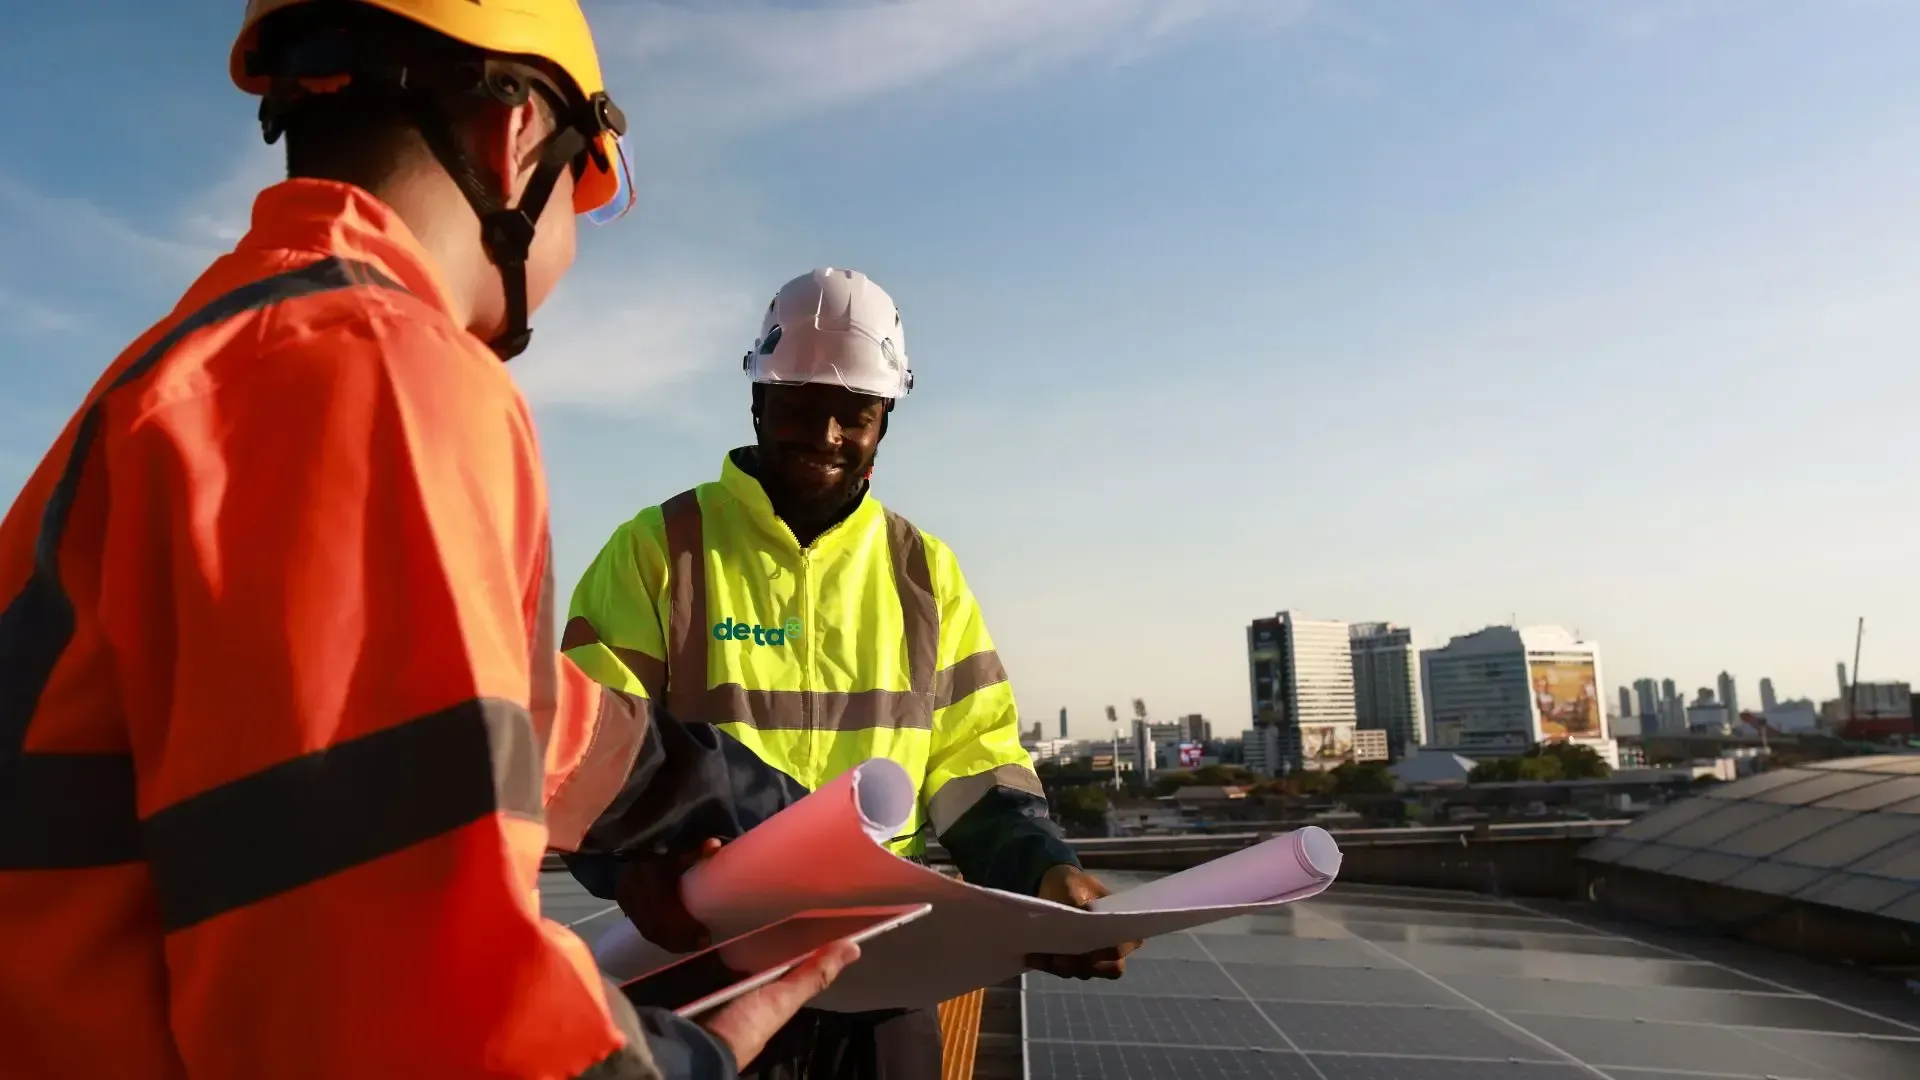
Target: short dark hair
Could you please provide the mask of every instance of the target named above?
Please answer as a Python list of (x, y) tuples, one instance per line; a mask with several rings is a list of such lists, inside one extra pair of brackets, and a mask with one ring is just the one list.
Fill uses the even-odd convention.
[[(476, 95), (438, 92), (416, 85), (406, 89), (380, 78), (362, 78), (335, 92), (302, 94), (293, 103), (276, 102), (289, 178), (331, 179), (377, 190), (398, 173), (432, 154), (420, 131), (424, 105), (434, 121), (460, 128), (486, 113), (490, 103)], [(290, 69), (322, 78), (349, 65), (414, 70), (479, 64), (485, 56), (478, 50), (372, 5), (348, 0), (317, 0), (292, 7), (263, 21), (259, 37), (262, 59), (282, 72)], [(531, 95), (549, 124), (557, 116), (551, 104), (540, 94)]]

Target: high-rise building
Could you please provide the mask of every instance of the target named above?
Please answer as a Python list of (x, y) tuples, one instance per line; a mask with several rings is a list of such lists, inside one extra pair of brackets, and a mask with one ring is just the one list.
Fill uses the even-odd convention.
[(1567, 740), (1591, 746), (1610, 760), (1617, 754), (1597, 687), (1602, 684), (1598, 648), (1558, 627), (1493, 627), (1451, 639), (1445, 647), (1421, 652), (1422, 676), (1432, 746), (1471, 756), (1513, 756), (1540, 742)]
[(1635, 681), (1634, 686), (1638, 709), (1637, 715), (1643, 718), (1653, 718), (1657, 721), (1659, 714), (1659, 702), (1657, 684), (1651, 678), (1643, 678)]
[[(1633, 710), (1633, 698), (1631, 690), (1627, 686), (1623, 685), (1618, 688), (1618, 702), (1619, 706), (1618, 717), (1623, 723), (1634, 718), (1636, 714)], [(1626, 725), (1630, 730), (1633, 725)]]
[(1380, 730), (1386, 732), (1389, 759), (1396, 762), (1417, 749), (1423, 741), (1424, 727), (1420, 685), (1420, 669), (1410, 629), (1386, 623), (1359, 623), (1349, 629), (1356, 720), (1359, 730)]
[(1241, 741), (1241, 756), (1245, 767), (1259, 776), (1271, 778), (1287, 772), (1287, 766), (1281, 755), (1280, 730), (1277, 725), (1258, 725), (1244, 732)]
[(1211, 741), (1211, 724), (1200, 714), (1190, 714), (1180, 720), (1181, 734), (1184, 741), (1195, 743), (1205, 743)]
[(1726, 709), (1730, 722), (1737, 723), (1740, 715), (1737, 689), (1734, 676), (1724, 670), (1717, 678), (1718, 700)]
[(1686, 704), (1684, 697), (1678, 692), (1677, 685), (1672, 678), (1662, 680), (1661, 688), (1662, 692), (1658, 729), (1663, 733), (1676, 733), (1683, 734), (1687, 731)]
[(1775, 711), (1779, 704), (1771, 678), (1761, 678), (1759, 687), (1763, 715)]
[(1843, 701), (1849, 697), (1850, 689), (1847, 664), (1843, 661), (1836, 664), (1837, 679), (1839, 691), (1839, 698)]
[(1306, 768), (1331, 768), (1352, 759), (1352, 735), (1356, 725), (1352, 658), (1347, 624), (1337, 621), (1304, 619), (1289, 611), (1255, 621), (1248, 626), (1248, 649), (1253, 718), (1256, 728), (1275, 727), (1277, 758), (1283, 772)]
[(1696, 700), (1686, 708), (1687, 730), (1695, 734), (1725, 735), (1731, 732), (1733, 719), (1723, 701), (1717, 700), (1714, 689), (1702, 687), (1697, 690)]
[(1064, 739), (1068, 738), (1068, 708), (1062, 707), (1059, 712), (1059, 739)]

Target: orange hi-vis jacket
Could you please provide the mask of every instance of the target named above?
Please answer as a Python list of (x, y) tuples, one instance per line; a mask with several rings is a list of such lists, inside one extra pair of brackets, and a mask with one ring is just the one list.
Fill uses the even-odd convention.
[(539, 914), (536, 887), (544, 850), (569, 847), (639, 769), (671, 769), (645, 703), (597, 687), (555, 650), (546, 492), (530, 413), (497, 357), (455, 321), (436, 271), (402, 222), (372, 195), (342, 184), (298, 179), (261, 193), (250, 234), (103, 375), (0, 524), (0, 1073), (10, 1080), (734, 1076), (731, 1055), (693, 1025), (650, 1010), (640, 1017), (601, 979), (583, 942)]

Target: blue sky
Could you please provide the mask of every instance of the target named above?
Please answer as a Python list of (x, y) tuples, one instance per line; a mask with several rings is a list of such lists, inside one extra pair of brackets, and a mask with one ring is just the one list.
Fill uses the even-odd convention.
[[(1066, 706), (1089, 735), (1101, 706), (1143, 696), (1158, 715), (1201, 710), (1231, 731), (1248, 719), (1243, 625), (1275, 610), (1410, 624), (1427, 644), (1494, 622), (1561, 623), (1601, 642), (1606, 683), (1669, 675), (1691, 688), (1730, 668), (1750, 701), (1766, 674), (1787, 694), (1830, 695), (1857, 616), (1866, 616), (1865, 677), (1920, 678), (1916, 402), (1920, 394), (1920, 7), (1891, 0), (1571, 0), (1345, 3), (1334, 0), (974, 0), (591, 4), (612, 86), (634, 121), (645, 205), (613, 229), (588, 232), (577, 274), (537, 320), (536, 346), (513, 366), (542, 423), (563, 580), (571, 580), (619, 520), (715, 473), (725, 448), (750, 438), (739, 361), (774, 286), (815, 264), (856, 266), (902, 302), (919, 387), (897, 414), (875, 479), (880, 496), (956, 546), (1033, 720)], [(0, 155), (0, 491), (14, 491), (102, 366), (227, 243), (278, 164), (223, 68), (239, 3), (110, 1), (79, 12), (33, 4), (11, 17), (0, 60), (61, 106), (10, 110)]]

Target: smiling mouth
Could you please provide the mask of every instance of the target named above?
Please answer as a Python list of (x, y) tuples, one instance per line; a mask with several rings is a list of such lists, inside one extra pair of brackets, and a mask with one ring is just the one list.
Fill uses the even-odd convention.
[(797, 472), (812, 477), (831, 478), (844, 474), (845, 466), (843, 462), (836, 460), (805, 458), (793, 458), (792, 465)]

